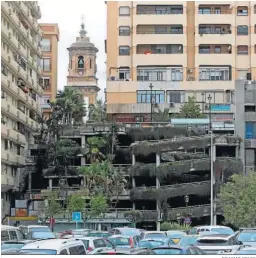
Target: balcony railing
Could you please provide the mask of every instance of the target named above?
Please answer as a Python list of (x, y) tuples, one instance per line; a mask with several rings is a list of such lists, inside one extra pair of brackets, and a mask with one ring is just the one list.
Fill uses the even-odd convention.
[(163, 6), (153, 5), (147, 6), (149, 5), (138, 5), (137, 8), (137, 15), (167, 15), (174, 14), (172, 15), (179, 14), (183, 14), (183, 6), (181, 5), (167, 5)]

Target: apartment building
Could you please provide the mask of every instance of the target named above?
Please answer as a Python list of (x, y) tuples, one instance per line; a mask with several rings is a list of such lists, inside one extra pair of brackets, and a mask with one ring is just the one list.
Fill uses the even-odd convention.
[(58, 51), (59, 33), (59, 29), (58, 24), (49, 24), (43, 23), (45, 24), (39, 24), (43, 32), (43, 37), (41, 43), (40, 43), (43, 56), (41, 60), (42, 76), (42, 83), (44, 91), (43, 95), (40, 101), (41, 108), (44, 115), (45, 116), (49, 117), (51, 110), (48, 101), (56, 98), (57, 90), (58, 84), (57, 86), (58, 68)]
[(235, 126), (236, 134), (243, 139), (245, 140), (241, 142), (240, 157), (243, 162), (244, 172), (247, 176), (252, 170), (254, 172), (256, 169), (256, 81), (249, 81), (237, 80), (235, 87), (236, 94), (235, 103)]
[(25, 164), (25, 159), (27, 152), (27, 144), (32, 138), (32, 134), (38, 130), (37, 114), (40, 114), (40, 106), (38, 102), (40, 95), (44, 92), (39, 82), (41, 74), (40, 61), (42, 53), (39, 44), (42, 36), (42, 32), (37, 21), (41, 16), (40, 8), (36, 2), (32, 1), (28, 2), (24, 1), (1, 1), (1, 34), (2, 38), (1, 45), (1, 188), (2, 216), (9, 214), (11, 192), (19, 190), (20, 170)]
[(106, 90), (107, 112), (110, 119), (123, 122), (149, 121), (152, 103), (160, 109), (168, 108), (170, 113), (179, 112), (180, 106), (187, 101), (189, 96), (195, 96), (204, 113), (212, 112), (212, 121), (224, 121), (233, 120), (235, 80), (243, 78), (248, 80), (256, 78), (256, 1), (220, 1), (216, 2), (170, 1), (107, 1), (107, 34), (106, 47), (107, 59), (107, 83)]

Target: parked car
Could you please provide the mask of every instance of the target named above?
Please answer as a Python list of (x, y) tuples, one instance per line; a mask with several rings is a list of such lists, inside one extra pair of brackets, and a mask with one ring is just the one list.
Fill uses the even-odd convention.
[(155, 251), (154, 253), (151, 249), (143, 248), (137, 248), (135, 249), (124, 249), (112, 250), (104, 251), (97, 254), (99, 255), (155, 255)]
[(245, 246), (246, 245), (256, 246), (256, 228), (242, 228), (237, 232), (236, 237), (237, 240), (242, 242)]
[(117, 235), (113, 235), (109, 237), (108, 240), (116, 246), (117, 249), (119, 247), (124, 248), (134, 248), (138, 247), (140, 239), (140, 237), (139, 236), (135, 236)]
[(82, 229), (80, 230), (69, 230), (59, 233), (59, 238), (66, 238), (64, 239), (78, 237), (83, 236), (87, 236), (88, 234), (91, 230), (87, 229)]
[(9, 241), (2, 241), (1, 244), (1, 250), (15, 249), (19, 250), (20, 249), (25, 245), (31, 242), (34, 242), (31, 240), (23, 240), (19, 241), (11, 240)]
[(42, 225), (21, 225), (20, 227), (19, 225), (19, 229), (24, 233), (22, 234), (26, 235), (30, 232), (51, 232), (50, 228), (48, 226)]
[(49, 240), (36, 241), (32, 243), (30, 243), (22, 247), (20, 251), (22, 253), (28, 254), (31, 253), (35, 254), (56, 255), (85, 255), (86, 251), (83, 243), (81, 240), (71, 239), (50, 239), (52, 240), (47, 239)]
[(145, 231), (140, 229), (134, 228), (130, 228), (127, 227), (123, 228), (113, 228), (108, 232), (112, 235), (121, 235), (136, 236), (140, 236), (142, 238)]
[(82, 241), (86, 249), (86, 253), (88, 254), (92, 252), (95, 254), (101, 251), (103, 251), (111, 249), (116, 249), (115, 245), (109, 240), (105, 238), (99, 237), (95, 237), (81, 236), (77, 238), (75, 238)]
[[(230, 228), (225, 226), (199, 226), (201, 227), (196, 227), (196, 232), (194, 234), (204, 235), (205, 234), (209, 235), (210, 234), (221, 234), (234, 235), (235, 232)], [(192, 232), (194, 232), (194, 230), (190, 230), (190, 234)]]
[(237, 251), (243, 244), (236, 239), (234, 235), (214, 234), (215, 235), (210, 235), (200, 236), (197, 240), (195, 244), (197, 246), (201, 249), (207, 254), (229, 253)]
[(1, 241), (16, 240), (18, 241), (25, 240), (25, 236), (21, 230), (20, 230), (16, 227), (4, 225), (1, 225)]
[(167, 236), (166, 232), (160, 231), (146, 231), (145, 233), (144, 231), (144, 235), (143, 239), (151, 239), (162, 238), (166, 238)]
[(104, 237), (106, 238), (112, 235), (107, 231), (92, 231), (90, 232), (89, 232), (87, 236), (90, 237)]
[(144, 239), (140, 241), (138, 246), (141, 248), (148, 248), (150, 249), (161, 246), (168, 246), (176, 244), (174, 242), (174, 241), (166, 237), (167, 238), (160, 239), (162, 238), (152, 239)]
[(243, 247), (239, 250), (234, 253), (236, 255), (256, 255), (256, 247), (254, 246), (252, 247)]
[(152, 250), (158, 255), (205, 255), (204, 251), (203, 251), (199, 248), (195, 246), (187, 246), (172, 245), (174, 246), (165, 247), (161, 247), (153, 248)]
[(180, 246), (184, 246), (195, 245), (196, 242), (199, 237), (199, 235), (188, 235), (183, 237), (182, 237), (178, 243)]

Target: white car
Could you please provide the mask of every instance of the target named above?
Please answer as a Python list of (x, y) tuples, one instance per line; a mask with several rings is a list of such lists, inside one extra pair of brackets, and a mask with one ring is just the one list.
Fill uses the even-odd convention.
[(91, 237), (81, 236), (74, 239), (79, 240), (81, 240), (83, 243), (86, 249), (86, 253), (89, 254), (96, 254), (99, 252), (107, 250), (111, 250), (115, 249), (115, 247), (108, 239), (104, 238), (96, 237)]
[(212, 254), (210, 255), (219, 254), (228, 254), (233, 253), (239, 250), (243, 244), (234, 237), (236, 236), (232, 235), (215, 234), (211, 235), (207, 235), (201, 236), (196, 240), (195, 246), (197, 246), (207, 254)]
[(221, 226), (215, 225), (217, 226), (204, 226), (196, 227), (196, 234), (202, 235), (211, 234), (222, 234), (229, 235), (233, 235), (236, 233), (230, 228), (225, 226)]
[(19, 228), (24, 234), (27, 238), (28, 239), (34, 240), (43, 239), (53, 239), (57, 237), (52, 233), (52, 232), (48, 226), (38, 225), (21, 225)]
[(25, 236), (22, 231), (17, 228), (17, 227), (5, 225), (1, 225), (1, 241), (16, 240), (20, 241), (25, 239)]
[(85, 247), (82, 241), (81, 240), (71, 239), (47, 239), (49, 240), (36, 241), (32, 243), (27, 244), (21, 248), (20, 253), (24, 253), (26, 254), (33, 253), (31, 254), (59, 255), (85, 255), (86, 253)]

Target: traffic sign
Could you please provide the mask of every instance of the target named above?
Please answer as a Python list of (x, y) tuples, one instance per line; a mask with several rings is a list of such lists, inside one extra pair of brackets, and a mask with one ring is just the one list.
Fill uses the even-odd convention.
[(72, 221), (76, 221), (77, 222), (82, 220), (82, 216), (81, 212), (72, 212)]

